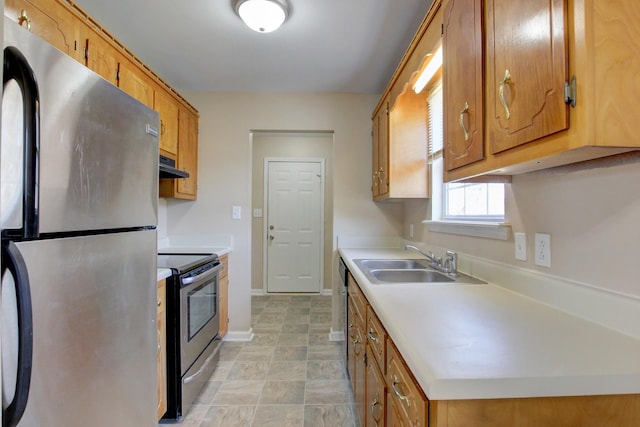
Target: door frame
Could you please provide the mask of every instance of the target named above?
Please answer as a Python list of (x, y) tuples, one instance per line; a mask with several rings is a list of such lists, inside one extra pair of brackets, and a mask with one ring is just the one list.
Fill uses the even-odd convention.
[[(269, 163), (316, 163), (320, 164), (321, 175), (320, 186), (320, 201), (321, 209), (319, 221), (320, 222), (319, 251), (320, 255), (319, 266), (319, 285), (318, 294), (322, 295), (324, 290), (324, 245), (325, 229), (324, 225), (325, 217), (325, 180), (326, 174), (324, 158), (288, 157), (265, 157), (263, 171), (264, 175), (263, 186), (264, 184), (263, 219), (263, 231), (262, 235), (263, 249), (263, 293), (268, 296), (268, 240), (266, 236), (268, 235), (269, 202)], [(305, 292), (300, 295), (308, 295), (311, 293)]]

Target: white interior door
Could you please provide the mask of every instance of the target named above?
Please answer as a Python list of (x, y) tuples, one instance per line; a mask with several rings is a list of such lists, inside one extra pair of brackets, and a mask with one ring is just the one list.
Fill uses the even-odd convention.
[(321, 160), (266, 160), (267, 189), (266, 251), (266, 262), (267, 292), (321, 292), (321, 258), (323, 198), (322, 189), (323, 164)]

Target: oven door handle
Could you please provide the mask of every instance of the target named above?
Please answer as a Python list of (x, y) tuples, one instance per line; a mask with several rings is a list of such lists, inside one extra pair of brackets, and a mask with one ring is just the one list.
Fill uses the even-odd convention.
[(222, 264), (218, 264), (218, 265), (198, 275), (191, 277), (182, 278), (181, 280), (181, 284), (184, 285), (189, 285), (205, 278), (205, 277), (212, 276), (218, 273), (222, 267)]
[(200, 368), (192, 375), (183, 379), (183, 384), (186, 385), (194, 381), (199, 376), (204, 372), (205, 372), (208, 366), (214, 358), (218, 352), (218, 348), (220, 344), (218, 344), (218, 346), (206, 360)]

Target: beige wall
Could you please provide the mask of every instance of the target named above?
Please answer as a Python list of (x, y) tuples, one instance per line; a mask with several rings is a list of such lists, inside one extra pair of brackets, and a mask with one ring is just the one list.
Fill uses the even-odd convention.
[[(413, 222), (415, 240), (473, 255), (585, 283), (596, 287), (634, 296), (640, 297), (639, 263), (640, 247), (640, 155), (609, 159), (578, 167), (573, 166), (515, 176), (506, 195), (506, 214), (514, 232), (525, 232), (527, 237), (527, 250), (528, 260), (524, 262), (515, 260), (513, 235), (506, 241), (502, 241), (429, 232), (418, 222), (426, 217), (427, 202), (413, 202), (406, 207), (405, 229)], [(551, 268), (534, 266), (534, 232), (551, 233)]]
[[(343, 234), (392, 236), (402, 234), (403, 205), (399, 204), (375, 204), (370, 200), (371, 146), (371, 114), (378, 99), (377, 95), (335, 94), (231, 93), (185, 93), (186, 98), (200, 111), (198, 198), (196, 202), (167, 200), (167, 235), (218, 235), (227, 233), (233, 236), (233, 252), (230, 259), (230, 291), (229, 295), (230, 331), (247, 332), (250, 327), (250, 303), (252, 272), (255, 267), (251, 256), (252, 148), (250, 133), (257, 130), (293, 131), (328, 131), (334, 134), (334, 165), (333, 224), (332, 249), (335, 248), (336, 236)], [(232, 205), (242, 206), (242, 219), (231, 220)], [(331, 261), (335, 264), (335, 251)]]
[[(325, 183), (324, 206), (324, 233), (322, 237), (324, 246), (323, 259), (323, 283), (322, 288), (331, 290), (332, 286), (333, 195), (333, 134), (328, 132), (316, 133), (271, 133), (259, 132), (253, 134), (252, 185), (252, 210), (256, 208), (264, 209), (264, 158), (309, 158), (324, 159), (325, 170), (324, 175)], [(252, 290), (262, 290), (264, 286), (263, 279), (263, 247), (265, 234), (263, 217), (252, 218)]]

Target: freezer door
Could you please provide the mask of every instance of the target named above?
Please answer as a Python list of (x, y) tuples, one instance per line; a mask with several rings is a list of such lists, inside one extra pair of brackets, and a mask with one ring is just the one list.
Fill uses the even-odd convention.
[[(33, 327), (33, 358), (30, 389), (25, 412), (17, 427), (102, 427), (125, 426), (148, 427), (157, 425), (157, 360), (155, 229), (135, 232), (24, 242), (16, 244), (25, 262), (30, 280)], [(3, 399), (10, 402), (15, 369), (8, 369), (15, 360), (15, 334), (3, 332)], [(16, 321), (11, 319), (10, 298), (3, 298), (3, 329)], [(3, 280), (3, 297), (11, 283), (6, 276)]]
[[(159, 117), (157, 113), (131, 97), (96, 74), (11, 21), (5, 18), (4, 46), (15, 46), (27, 60), (35, 75), (39, 94), (39, 233), (47, 233), (152, 226), (157, 224)], [(6, 167), (13, 175), (10, 182), (18, 182), (13, 187), (19, 188), (19, 177), (10, 167), (22, 162), (16, 153), (23, 142), (14, 140), (23, 130), (16, 130), (14, 126), (7, 126), (8, 132), (3, 132), (1, 171)], [(11, 98), (3, 103), (3, 116), (10, 117), (14, 124), (24, 101), (11, 90)], [(5, 199), (12, 201), (20, 200), (13, 189), (11, 194), (3, 194), (3, 209), (19, 210), (16, 206), (4, 205)], [(3, 212), (3, 219), (14, 217)]]

